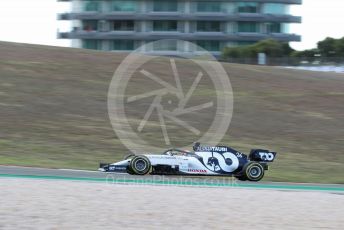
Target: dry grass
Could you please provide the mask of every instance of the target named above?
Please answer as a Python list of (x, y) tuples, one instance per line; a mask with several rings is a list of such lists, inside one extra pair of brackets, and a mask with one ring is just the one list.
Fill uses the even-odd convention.
[[(95, 169), (100, 161), (116, 161), (128, 152), (117, 138), (111, 127), (107, 111), (107, 91), (114, 71), (126, 55), (74, 49), (19, 44), (0, 42), (0, 164), (9, 164), (53, 167)], [(344, 183), (342, 175), (344, 168), (344, 74), (312, 72), (277, 68), (229, 64), (223, 64), (229, 74), (234, 93), (234, 112), (231, 126), (222, 142), (246, 152), (255, 147), (267, 148), (279, 152), (278, 157), (266, 179), (281, 181)], [(201, 80), (200, 87), (190, 103), (196, 105), (213, 97), (216, 93), (212, 88), (209, 80)], [(173, 145), (189, 143), (196, 137), (185, 137), (186, 131), (172, 123), (168, 123)], [(147, 107), (148, 101), (126, 108), (133, 127), (137, 125)], [(166, 80), (171, 79), (167, 72), (168, 59), (160, 58), (156, 64), (149, 64), (144, 67)], [(127, 94), (134, 94), (142, 90), (156, 87), (151, 82), (142, 77), (134, 77)], [(162, 142), (160, 126), (151, 122), (141, 135), (147, 140), (154, 140), (158, 143)], [(188, 89), (194, 78), (195, 74), (193, 66), (184, 60), (176, 60), (180, 71), (192, 77), (183, 79), (183, 83)], [(195, 116), (184, 118), (193, 124), (206, 122), (215, 114), (209, 110)]]

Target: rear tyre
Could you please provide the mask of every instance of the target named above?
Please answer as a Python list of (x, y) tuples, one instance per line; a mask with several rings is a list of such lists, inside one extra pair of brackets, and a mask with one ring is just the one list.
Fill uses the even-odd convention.
[(264, 176), (264, 169), (262, 165), (257, 162), (250, 162), (246, 164), (243, 169), (243, 175), (247, 180), (252, 181), (260, 181)]
[(128, 171), (133, 173), (134, 174), (140, 175), (144, 175), (150, 172), (151, 168), (151, 164), (148, 158), (144, 156), (136, 156), (131, 159)]

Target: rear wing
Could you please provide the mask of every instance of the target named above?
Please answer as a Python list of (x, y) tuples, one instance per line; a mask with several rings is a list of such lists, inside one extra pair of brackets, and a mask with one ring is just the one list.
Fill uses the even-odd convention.
[(258, 149), (252, 149), (249, 155), (249, 159), (253, 161), (264, 162), (273, 162), (277, 154), (276, 152), (272, 152), (268, 150)]

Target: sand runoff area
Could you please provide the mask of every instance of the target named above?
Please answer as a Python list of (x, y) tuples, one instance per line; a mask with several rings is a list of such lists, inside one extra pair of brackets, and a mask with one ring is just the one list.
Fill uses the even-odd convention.
[(344, 229), (344, 193), (332, 193), (312, 191), (285, 191), (237, 188), (216, 188), (142, 185), (120, 185), (92, 182), (6, 178), (0, 178), (0, 229), (36, 229), (166, 229), (289, 229)]

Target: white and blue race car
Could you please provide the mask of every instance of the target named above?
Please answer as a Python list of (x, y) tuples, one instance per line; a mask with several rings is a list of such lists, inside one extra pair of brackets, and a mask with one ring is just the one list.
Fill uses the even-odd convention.
[(99, 171), (106, 172), (118, 172), (139, 175), (151, 174), (162, 175), (201, 175), (230, 176), (234, 176), (241, 180), (259, 181), (263, 178), (265, 170), (268, 170), (268, 163), (273, 162), (276, 156), (276, 152), (260, 149), (252, 149), (249, 155), (244, 154), (229, 147), (223, 146), (216, 146), (212, 147), (208, 146), (202, 146), (198, 143), (196, 143), (193, 148), (194, 151), (189, 151), (177, 149), (169, 149), (161, 154), (150, 154), (136, 155), (132, 154), (128, 156), (123, 160), (112, 164), (102, 163), (100, 165)]

